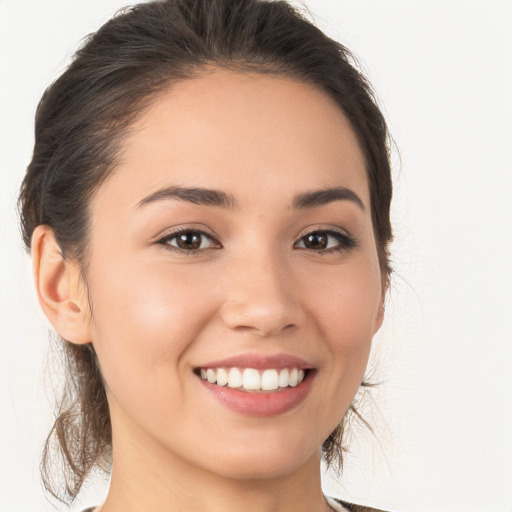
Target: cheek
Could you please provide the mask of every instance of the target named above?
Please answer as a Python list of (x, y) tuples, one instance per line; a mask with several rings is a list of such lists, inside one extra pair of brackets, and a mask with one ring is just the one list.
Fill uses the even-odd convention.
[(117, 259), (115, 265), (102, 264), (95, 267), (98, 271), (90, 280), (90, 287), (94, 305), (92, 320), (93, 343), (97, 352), (105, 379), (109, 386), (133, 390), (135, 380), (138, 388), (135, 392), (142, 394), (144, 388), (173, 389), (179, 391), (180, 373), (190, 370), (185, 365), (182, 356), (199, 335), (205, 322), (209, 319), (215, 307), (206, 287), (197, 286), (202, 282), (199, 278), (191, 280), (190, 272), (171, 271), (167, 265), (134, 264)]
[(325, 275), (323, 279), (317, 279), (317, 285), (315, 289), (315, 314), (332, 361), (344, 376), (359, 376), (363, 374), (366, 367), (373, 336), (379, 325), (379, 319), (381, 303), (381, 293), (380, 272), (375, 272), (375, 265), (350, 265), (345, 269), (338, 269), (335, 275)]

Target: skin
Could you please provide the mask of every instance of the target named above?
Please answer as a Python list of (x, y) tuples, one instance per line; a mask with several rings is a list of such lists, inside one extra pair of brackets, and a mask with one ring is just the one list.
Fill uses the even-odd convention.
[[(345, 414), (362, 380), (373, 336), (382, 323), (385, 280), (379, 267), (371, 219), (369, 192), (363, 155), (344, 115), (328, 96), (312, 86), (286, 78), (214, 70), (178, 84), (158, 97), (136, 122), (126, 140), (118, 168), (93, 197), (90, 205), (91, 219), (87, 288), (94, 307), (90, 312), (77, 265), (62, 261), (50, 228), (39, 225), (33, 237), (34, 270), (41, 304), (59, 334), (74, 343), (93, 342), (106, 383), (113, 430), (113, 466), (111, 486), (102, 512), (169, 511), (328, 511), (320, 486), (320, 445)], [(287, 353), (307, 360), (316, 370), (307, 399), (288, 412), (271, 418), (251, 417), (229, 410), (207, 393), (193, 370), (210, 361), (244, 353), (266, 354)], [(233, 195), (238, 208), (198, 205), (169, 197), (139, 206), (139, 202), (163, 187), (179, 186), (212, 188)], [(320, 206), (303, 209), (292, 208), (293, 197), (303, 192), (339, 186), (348, 188), (362, 200), (363, 208), (353, 200), (336, 200)], [(177, 253), (158, 240), (181, 226), (211, 234), (193, 254)], [(304, 246), (304, 236), (311, 231), (338, 229), (356, 240), (355, 248), (342, 245), (337, 238), (329, 238), (329, 245), (342, 250), (326, 253)]]

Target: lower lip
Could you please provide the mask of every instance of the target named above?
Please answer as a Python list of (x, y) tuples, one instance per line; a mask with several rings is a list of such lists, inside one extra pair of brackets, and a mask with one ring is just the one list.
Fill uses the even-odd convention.
[(292, 409), (300, 404), (306, 397), (310, 390), (314, 374), (311, 370), (307, 376), (300, 384), (295, 387), (288, 387), (280, 391), (266, 392), (248, 392), (226, 387), (218, 386), (198, 377), (205, 388), (222, 404), (233, 411), (249, 416), (267, 417), (280, 415)]

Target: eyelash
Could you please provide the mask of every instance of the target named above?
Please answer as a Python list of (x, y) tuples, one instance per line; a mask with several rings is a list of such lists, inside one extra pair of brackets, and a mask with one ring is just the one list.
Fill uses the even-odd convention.
[[(349, 250), (357, 246), (357, 241), (351, 236), (344, 232), (331, 229), (317, 229), (304, 234), (298, 240), (303, 241), (306, 237), (313, 235), (326, 235), (334, 238), (338, 241), (338, 245), (332, 248), (320, 250), (309, 249), (305, 247), (300, 250), (310, 250), (322, 255)], [(194, 234), (206, 237), (214, 242), (216, 241), (211, 235), (204, 231), (198, 229), (182, 228), (167, 234), (158, 240), (157, 243), (163, 245), (165, 249), (180, 254), (191, 256), (195, 255), (207, 249), (223, 247), (218, 242), (216, 247), (210, 247), (202, 249), (190, 250), (180, 248), (169, 243), (172, 240), (183, 234)]]

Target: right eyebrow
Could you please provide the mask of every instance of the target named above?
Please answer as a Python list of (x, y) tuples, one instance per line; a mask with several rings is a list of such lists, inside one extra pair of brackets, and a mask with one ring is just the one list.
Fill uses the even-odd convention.
[(150, 203), (167, 199), (176, 199), (190, 202), (195, 204), (209, 206), (217, 206), (232, 209), (237, 208), (237, 202), (233, 196), (222, 191), (210, 189), (193, 187), (169, 186), (158, 190), (143, 198), (136, 206), (138, 208)]

